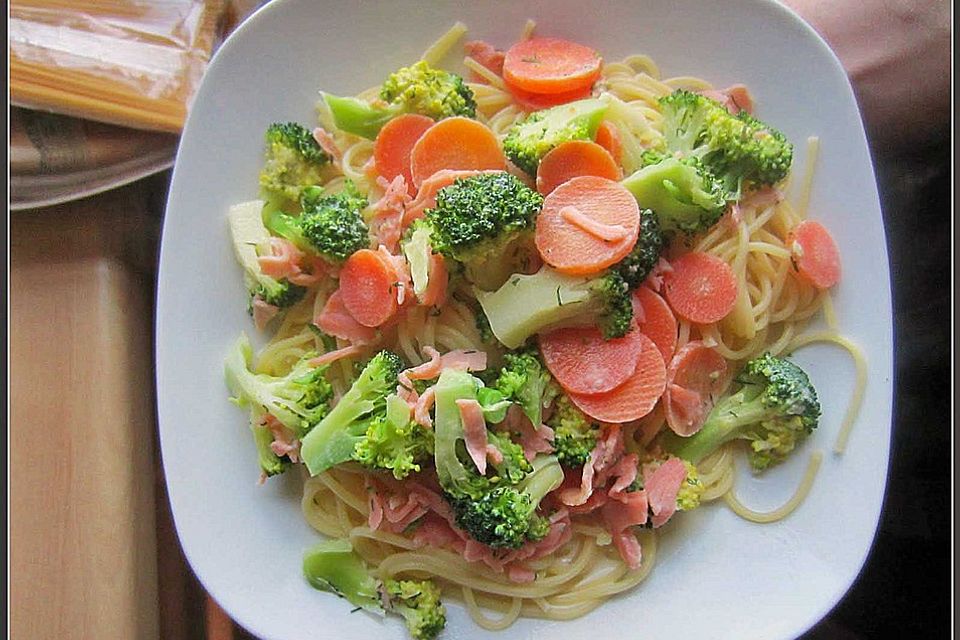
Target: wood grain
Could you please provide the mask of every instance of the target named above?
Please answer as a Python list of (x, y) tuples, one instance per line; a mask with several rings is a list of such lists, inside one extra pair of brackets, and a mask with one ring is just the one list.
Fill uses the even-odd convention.
[(143, 216), (144, 199), (128, 188), (106, 198), (92, 199), (79, 204), (16, 216), (11, 222), (10, 323), (10, 637), (36, 640), (84, 638), (158, 638), (158, 612), (154, 485), (154, 424), (152, 398), (150, 286), (136, 266), (139, 248), (131, 253), (132, 241), (148, 242), (151, 226)]
[(235, 636), (235, 630), (233, 621), (226, 613), (216, 602), (213, 598), (207, 595), (205, 599), (205, 628), (207, 640), (234, 640)]

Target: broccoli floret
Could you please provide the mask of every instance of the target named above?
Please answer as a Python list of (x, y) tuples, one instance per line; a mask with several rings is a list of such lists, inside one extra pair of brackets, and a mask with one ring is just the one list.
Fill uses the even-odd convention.
[(433, 227), (431, 242), (435, 250), (460, 262), (468, 262), (485, 259), (499, 253), (503, 247), (523, 231), (529, 230), (543, 203), (543, 196), (525, 185), (516, 177), (506, 172), (496, 172), (461, 178), (438, 191), (435, 206), (426, 212), (426, 219)]
[[(503, 457), (503, 461), (491, 463), (494, 472), (491, 477), (480, 475), (471, 462), (463, 463), (460, 452), (466, 450), (463, 446), (464, 434), (457, 400), (480, 400), (482, 391), (486, 390), (478, 379), (466, 372), (444, 369), (436, 385), (435, 424), (435, 462), (440, 485), (449, 496), (479, 498), (493, 486), (503, 483), (516, 484), (532, 469), (524, 456), (522, 447), (510, 440), (509, 434), (487, 431), (487, 441), (497, 447)], [(491, 390), (498, 397), (503, 397), (495, 390)]]
[(698, 468), (689, 461), (683, 460), (684, 464), (687, 470), (687, 474), (678, 492), (676, 500), (678, 510), (683, 511), (690, 511), (700, 506), (701, 498), (705, 488), (700, 478)]
[(657, 263), (665, 244), (665, 240), (658, 217), (649, 208), (640, 211), (640, 221), (638, 238), (631, 252), (622, 260), (611, 268), (625, 280), (631, 291), (641, 285)]
[(326, 367), (312, 367), (308, 361), (316, 354), (310, 353), (303, 356), (285, 376), (276, 377), (264, 374), (256, 374), (251, 371), (252, 348), (246, 335), (242, 335), (228, 354), (224, 366), (225, 380), (232, 395), (231, 401), (239, 406), (250, 410), (250, 424), (257, 450), (260, 467), (264, 474), (269, 477), (283, 473), (290, 465), (290, 457), (277, 455), (270, 447), (275, 437), (266, 422), (267, 414), (271, 415), (298, 438), (302, 438), (326, 413), (333, 394), (331, 386), (325, 377)]
[(532, 113), (516, 123), (509, 129), (503, 143), (504, 151), (507, 156), (517, 167), (531, 175), (535, 175), (540, 161), (546, 153), (561, 143), (572, 140), (592, 140), (608, 107), (607, 102), (597, 99), (587, 99), (560, 105)]
[(476, 104), (473, 93), (460, 76), (446, 71), (432, 68), (424, 61), (420, 61), (409, 67), (402, 68), (390, 75), (381, 86), (380, 99), (389, 104), (402, 106), (405, 111), (422, 114), (437, 120), (448, 117), (461, 116), (472, 118), (476, 117)]
[(432, 640), (437, 637), (446, 624), (445, 609), (440, 599), (441, 591), (432, 581), (394, 580), (387, 579), (383, 583), (381, 591), (385, 596), (388, 611), (394, 612), (404, 617), (409, 632), (415, 640)]
[(580, 324), (593, 324), (599, 327), (606, 338), (622, 337), (629, 329), (633, 314), (629, 285), (619, 273), (612, 271), (593, 277), (573, 276), (562, 274), (545, 265), (537, 273), (530, 275), (512, 275), (497, 291), (485, 292), (474, 286), (474, 293), (481, 305), (494, 334), (502, 344), (511, 349), (517, 349), (532, 335), (548, 328)]
[(345, 599), (353, 605), (375, 613), (392, 612), (403, 616), (411, 636), (416, 640), (434, 640), (446, 625), (445, 609), (440, 599), (440, 589), (431, 581), (397, 580), (393, 579), (379, 580), (372, 575), (366, 563), (353, 549), (349, 540), (333, 539), (318, 544), (304, 554), (303, 567), (304, 575), (310, 585), (319, 590), (329, 592)]
[(250, 426), (252, 431), (257, 452), (258, 461), (262, 474), (267, 477), (271, 477), (284, 473), (292, 464), (290, 457), (286, 455), (281, 456), (274, 452), (271, 446), (274, 440), (274, 434), (265, 422), (266, 415), (260, 408), (252, 407)]
[(347, 259), (352, 253), (369, 245), (368, 229), (361, 216), (361, 212), (368, 204), (367, 198), (360, 193), (352, 182), (346, 181), (342, 191), (328, 196), (321, 187), (313, 187), (304, 190), (300, 200), (302, 212), (299, 216), (292, 216), (277, 210), (269, 210), (264, 213), (266, 227), (275, 234), (286, 238), (303, 250), (316, 253), (330, 262), (339, 263)]
[(788, 173), (792, 159), (792, 146), (782, 134), (744, 112), (733, 116), (718, 102), (687, 90), (679, 90), (659, 100), (664, 119), (663, 126), (663, 149), (646, 151), (642, 156), (643, 167), (621, 182), (634, 195), (641, 206), (650, 208), (656, 213), (664, 233), (699, 233), (708, 229), (720, 219), (729, 201), (737, 201), (744, 187), (770, 185), (782, 180)]
[(323, 256), (334, 261), (342, 261), (358, 250), (367, 246), (369, 242), (368, 230), (361, 216), (361, 212), (368, 204), (367, 198), (359, 193), (353, 183), (348, 181), (341, 192), (334, 195), (322, 195), (322, 192), (307, 191), (302, 199), (302, 213), (298, 223), (304, 238), (312, 249)]
[(552, 413), (546, 424), (554, 430), (554, 452), (562, 466), (572, 468), (581, 467), (586, 463), (597, 443), (600, 432), (600, 425), (592, 421), (572, 403), (567, 395), (560, 392), (555, 400)]
[(296, 122), (274, 123), (268, 127), (265, 135), (267, 146), (265, 163), (261, 171), (259, 179), (261, 187), (267, 192), (294, 202), (298, 200), (303, 188), (323, 183), (323, 169), (330, 161), (330, 157), (320, 146), (314, 138), (312, 132)]
[(451, 499), (457, 524), (479, 542), (494, 548), (518, 548), (528, 541), (535, 541), (543, 538), (549, 531), (549, 521), (536, 513), (540, 503), (547, 494), (559, 487), (563, 480), (563, 472), (555, 456), (539, 456), (532, 462), (532, 469), (518, 484), (495, 486), (478, 498), (464, 497)]
[[(700, 506), (705, 487), (700, 478), (698, 470), (690, 461), (681, 459), (660, 451), (653, 455), (648, 455), (639, 461), (636, 480), (627, 487), (626, 492), (641, 491), (644, 487), (644, 476), (654, 472), (661, 466), (668, 461), (675, 458), (683, 464), (686, 474), (680, 485), (675, 499), (676, 511), (690, 511)], [(643, 527), (651, 530), (663, 523), (657, 523), (657, 516), (654, 512), (652, 506), (648, 506), (648, 517)]]
[(355, 445), (353, 459), (368, 468), (391, 471), (396, 479), (402, 479), (411, 473), (420, 471), (421, 467), (419, 463), (432, 457), (433, 453), (433, 432), (411, 420), (409, 404), (395, 394), (391, 394), (386, 398), (385, 413), (372, 419), (363, 436)]
[(446, 71), (432, 68), (423, 60), (409, 67), (403, 68), (392, 74), (382, 84), (378, 102), (372, 103), (355, 98), (335, 96), (324, 94), (324, 99), (333, 117), (335, 126), (340, 130), (370, 139), (375, 139), (380, 130), (389, 120), (403, 113), (419, 113), (435, 120), (455, 116), (476, 117), (476, 105), (472, 91), (460, 76)]
[(505, 418), (508, 410), (512, 403), (498, 390), (492, 387), (483, 386), (477, 390), (477, 401), (481, 406), (484, 416), (485, 421), (492, 424), (500, 424)]
[(758, 186), (771, 185), (785, 178), (792, 162), (793, 148), (782, 133), (744, 112), (732, 116), (720, 103), (690, 91), (679, 90), (660, 99), (659, 103), (664, 117), (663, 128), (665, 147), (670, 154), (695, 157), (722, 182), (728, 194), (728, 199), (736, 199), (745, 184)]
[(233, 395), (232, 401), (242, 408), (250, 408), (268, 413), (301, 438), (309, 432), (327, 415), (329, 402), (333, 395), (331, 386), (325, 376), (327, 366), (313, 367), (308, 361), (317, 355), (313, 353), (305, 354), (286, 375), (278, 377), (262, 374), (256, 374), (251, 371), (252, 347), (247, 336), (243, 334), (236, 342), (226, 358), (224, 371), (227, 385)]
[(747, 440), (750, 444), (749, 462), (755, 471), (761, 471), (772, 465), (782, 461), (817, 427), (820, 415), (820, 406), (816, 392), (807, 375), (800, 367), (784, 359), (766, 354), (747, 363), (736, 380), (743, 385), (740, 390), (718, 402), (711, 411), (701, 429), (692, 436), (684, 438), (671, 434), (663, 436), (661, 446), (667, 451), (695, 464), (725, 443), (735, 439)]
[(285, 279), (278, 280), (263, 274), (258, 259), (258, 252), (261, 247), (268, 247), (269, 233), (263, 223), (261, 213), (263, 202), (256, 200), (235, 205), (230, 208), (228, 218), (235, 256), (244, 270), (244, 277), (251, 303), (257, 298), (268, 304), (284, 309), (291, 306), (303, 298), (306, 292), (305, 288), (291, 283)]
[[(387, 397), (396, 389), (399, 373), (403, 367), (403, 361), (396, 355), (388, 351), (381, 351), (367, 363), (351, 387), (320, 422), (302, 440), (301, 455), (311, 475), (316, 475), (340, 463), (357, 458), (357, 445), (368, 446), (373, 453), (366, 453), (368, 461), (383, 453), (376, 442), (364, 445), (368, 430), (372, 429), (371, 436), (374, 440), (386, 437), (385, 450), (396, 446), (396, 439), (400, 437), (395, 424), (384, 425), (387, 409)], [(411, 437), (416, 438), (415, 433), (411, 428)], [(415, 445), (409, 445), (416, 450)]]
[(489, 489), (491, 482), (486, 476), (479, 475), (473, 468), (471, 462), (469, 467), (462, 461), (458, 452), (464, 439), (464, 432), (457, 400), (476, 400), (478, 389), (482, 387), (480, 381), (468, 373), (451, 369), (444, 369), (435, 386), (435, 418), (434, 422), (435, 452), (435, 464), (439, 483), (446, 493), (457, 497), (468, 496), (477, 499)]
[[(252, 298), (258, 298), (269, 304), (284, 310), (300, 301), (305, 295), (306, 291), (304, 287), (290, 283), (287, 279), (276, 280), (262, 275), (258, 280), (256, 288), (252, 290)], [(250, 309), (252, 314), (252, 305)]]
[(426, 222), (432, 229), (430, 240), (433, 250), (463, 265), (468, 280), (487, 289), (497, 288), (512, 273), (523, 268), (535, 250), (532, 241), (534, 222), (543, 204), (543, 197), (508, 172), (496, 172), (461, 178), (438, 192), (435, 206), (426, 211)]
[(523, 454), (522, 447), (511, 441), (506, 433), (488, 432), (488, 441), (498, 448), (504, 461), (493, 463), (496, 473), (491, 477), (481, 475), (468, 463), (463, 463), (461, 442), (464, 436), (457, 400), (475, 399), (482, 383), (468, 373), (446, 369), (441, 374), (436, 386), (435, 459), (439, 483), (454, 510), (457, 524), (478, 541), (493, 547), (517, 548), (527, 541), (541, 539), (549, 529), (549, 522), (535, 513), (545, 495), (559, 486), (564, 475), (555, 456), (541, 456), (529, 464)]
[(775, 129), (744, 111), (733, 117), (727, 117), (709, 130), (708, 144), (718, 151), (710, 161), (714, 169), (729, 183), (735, 177), (757, 185), (772, 185), (784, 179), (789, 172), (792, 161), (793, 148), (783, 133)]
[(643, 155), (645, 166), (621, 182), (634, 196), (641, 205), (654, 211), (663, 232), (699, 233), (708, 229), (718, 221), (725, 210), (729, 194), (722, 183), (703, 164), (697, 157), (689, 156), (680, 158), (649, 151)]
[(549, 405), (558, 390), (556, 385), (552, 383), (552, 377), (540, 358), (538, 350), (534, 347), (528, 347), (514, 353), (504, 354), (504, 365), (494, 385), (502, 393), (504, 397), (518, 404), (535, 428), (541, 426), (543, 409)]
[(497, 448), (502, 457), (502, 461), (494, 461), (489, 464), (495, 469), (496, 477), (511, 484), (515, 484), (521, 481), (532, 469), (531, 463), (527, 460), (522, 446), (512, 440), (509, 433), (488, 431), (488, 443)]

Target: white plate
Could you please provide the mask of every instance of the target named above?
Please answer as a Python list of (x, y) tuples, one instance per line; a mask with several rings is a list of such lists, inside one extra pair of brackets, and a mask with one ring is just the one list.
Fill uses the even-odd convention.
[(892, 349), (888, 262), (874, 175), (854, 96), (838, 61), (820, 38), (787, 9), (765, 0), (739, 0), (721, 3), (663, 0), (621, 2), (461, 3), (412, 2), (322, 3), (311, 0), (284, 0), (267, 6), (240, 27), (216, 55), (196, 98), (179, 148), (164, 226), (159, 277), (156, 335), (158, 407), (164, 468), (177, 529), (190, 564), (208, 591), (239, 623), (262, 638), (405, 638), (403, 624), (348, 612), (347, 603), (311, 589), (300, 574), (301, 551), (318, 539), (299, 514), (299, 486), (292, 475), (258, 488), (255, 451), (242, 413), (229, 404), (221, 373), (224, 354), (242, 330), (252, 332), (239, 271), (232, 256), (224, 217), (229, 205), (256, 196), (264, 129), (275, 120), (313, 121), (318, 89), (347, 95), (377, 83), (389, 72), (412, 61), (458, 18), (471, 28), (469, 35), (506, 46), (515, 41), (527, 17), (536, 19), (539, 33), (567, 37), (594, 46), (610, 61), (636, 52), (652, 55), (666, 75), (699, 75), (721, 87), (744, 81), (754, 93), (759, 115), (784, 131), (797, 145), (795, 169), (804, 169), (806, 136), (820, 135), (822, 148), (810, 211), (831, 229), (843, 254), (843, 280), (836, 292), (836, 309), (843, 331), (866, 350), (870, 374), (862, 409), (844, 457), (830, 451), (853, 382), (853, 366), (845, 354), (831, 347), (810, 347), (800, 354), (823, 398), (823, 424), (796, 459), (739, 489), (746, 504), (761, 509), (778, 505), (791, 493), (813, 448), (825, 450), (825, 459), (809, 499), (787, 520), (766, 526), (744, 522), (718, 503), (676, 519), (661, 537), (659, 559), (650, 578), (638, 588), (569, 623), (521, 620), (504, 634), (481, 632), (458, 605), (452, 603), (445, 638), (583, 638), (600, 631), (606, 640), (646, 637), (735, 639), (796, 637), (824, 616), (854, 581), (872, 543), (884, 491), (890, 438)]

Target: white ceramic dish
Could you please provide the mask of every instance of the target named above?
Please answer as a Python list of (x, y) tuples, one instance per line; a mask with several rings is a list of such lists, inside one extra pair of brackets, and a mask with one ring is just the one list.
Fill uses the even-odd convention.
[(586, 42), (611, 60), (636, 52), (652, 55), (666, 75), (699, 75), (721, 86), (744, 81), (755, 95), (759, 114), (797, 142), (796, 169), (804, 168), (806, 136), (820, 135), (822, 147), (810, 212), (830, 227), (843, 253), (843, 277), (834, 301), (843, 330), (866, 350), (870, 374), (862, 409), (845, 456), (833, 456), (831, 447), (853, 383), (853, 365), (839, 349), (811, 346), (797, 355), (822, 393), (823, 424), (800, 456), (757, 481), (740, 483), (740, 496), (750, 507), (773, 508), (791, 493), (813, 448), (825, 450), (824, 463), (808, 500), (787, 520), (767, 526), (742, 521), (718, 503), (677, 519), (661, 536), (659, 559), (651, 577), (638, 588), (581, 619), (562, 623), (522, 620), (505, 633), (486, 633), (475, 626), (457, 604), (451, 603), (446, 638), (580, 638), (601, 633), (606, 640), (648, 637), (781, 640), (797, 636), (827, 614), (856, 578), (872, 543), (884, 491), (890, 438), (892, 349), (888, 264), (874, 175), (854, 96), (839, 63), (821, 39), (787, 9), (766, 0), (738, 0), (722, 3), (663, 0), (583, 3), (563, 0), (539, 3), (323, 3), (312, 0), (282, 0), (263, 9), (238, 29), (215, 57), (196, 98), (179, 148), (164, 226), (159, 278), (156, 335), (158, 408), (163, 460), (176, 525), (186, 556), (205, 587), (238, 622), (258, 636), (269, 639), (406, 637), (402, 623), (349, 613), (345, 602), (311, 589), (300, 575), (301, 553), (318, 538), (300, 517), (298, 481), (285, 477), (259, 488), (254, 449), (242, 413), (228, 403), (221, 372), (223, 356), (241, 330), (253, 333), (239, 273), (230, 250), (224, 216), (230, 204), (256, 196), (264, 127), (277, 120), (312, 122), (318, 89), (349, 95), (378, 82), (392, 70), (415, 60), (425, 47), (457, 19), (467, 23), (473, 36), (506, 46), (515, 41), (527, 17), (537, 20), (539, 32)]

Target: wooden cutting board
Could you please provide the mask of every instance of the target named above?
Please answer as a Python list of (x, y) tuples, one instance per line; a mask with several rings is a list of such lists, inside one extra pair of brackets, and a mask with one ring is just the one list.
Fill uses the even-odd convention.
[(10, 320), (10, 637), (27, 639), (159, 638), (154, 482), (154, 422), (151, 341), (152, 266), (146, 263), (156, 241), (156, 220), (147, 215), (147, 196), (136, 186), (77, 203), (12, 216), (11, 225)]

